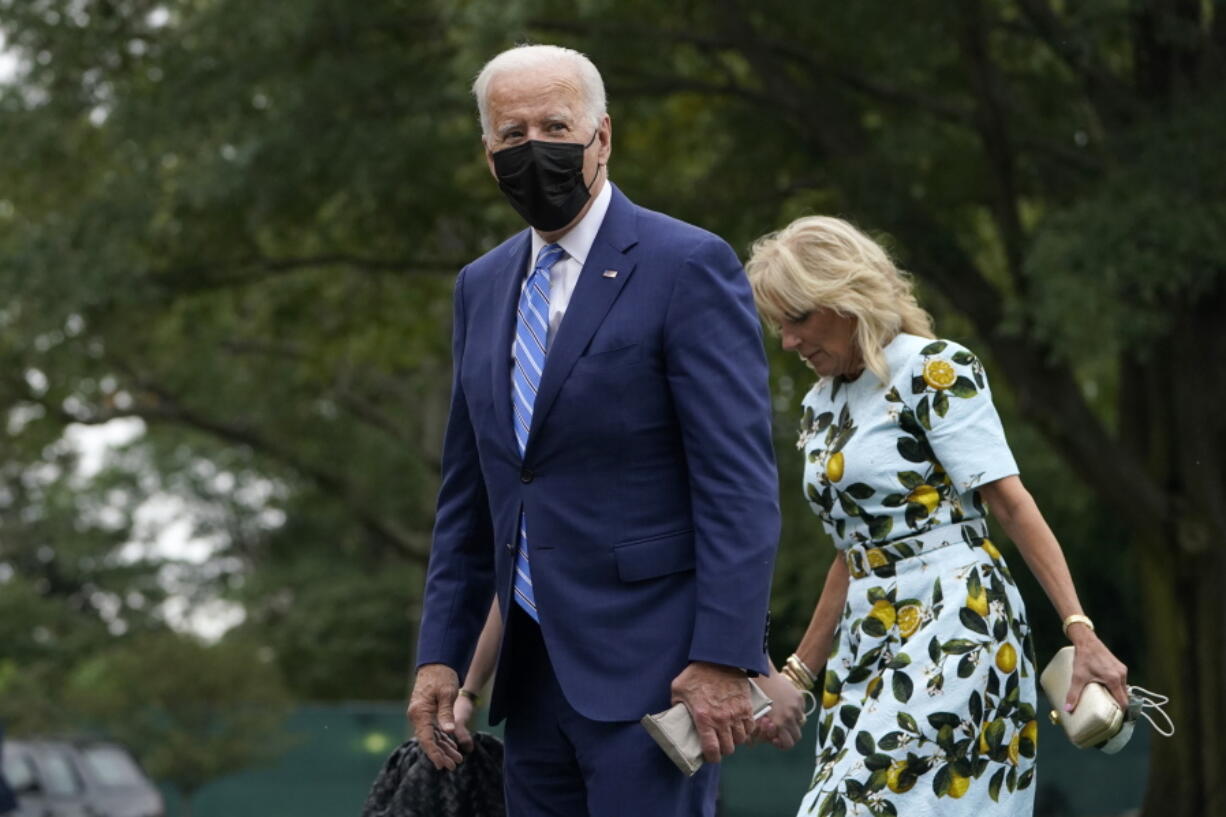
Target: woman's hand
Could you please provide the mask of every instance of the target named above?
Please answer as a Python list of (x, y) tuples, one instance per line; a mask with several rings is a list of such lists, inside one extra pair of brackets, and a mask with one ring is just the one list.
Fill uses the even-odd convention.
[(756, 739), (768, 741), (781, 750), (791, 749), (801, 738), (803, 725), (806, 719), (804, 712), (806, 699), (791, 681), (776, 670), (769, 676), (761, 676), (754, 680), (772, 701), (771, 711), (757, 720)]
[(454, 735), (459, 746), (465, 754), (473, 750), (474, 744), (470, 729), (470, 725), (475, 709), (474, 701), (462, 694), (457, 696), (453, 710), (455, 729)]
[(1127, 667), (1117, 659), (1093, 631), (1083, 625), (1075, 624), (1070, 628), (1069, 635), (1075, 646), (1075, 652), (1072, 677), (1064, 711), (1069, 712), (1074, 710), (1087, 683), (1096, 682), (1104, 685), (1123, 710), (1128, 707)]

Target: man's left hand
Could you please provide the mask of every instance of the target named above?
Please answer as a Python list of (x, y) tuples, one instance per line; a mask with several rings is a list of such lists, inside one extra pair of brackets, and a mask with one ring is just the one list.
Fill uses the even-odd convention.
[(704, 759), (711, 763), (718, 763), (724, 757), (732, 754), (736, 746), (746, 743), (754, 730), (748, 681), (744, 672), (736, 668), (703, 662), (690, 663), (673, 681), (671, 687), (672, 703), (685, 703), (693, 718), (700, 737)]

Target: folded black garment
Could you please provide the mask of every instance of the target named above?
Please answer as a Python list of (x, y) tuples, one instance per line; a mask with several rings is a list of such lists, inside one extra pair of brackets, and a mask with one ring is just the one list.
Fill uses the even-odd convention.
[(361, 813), (361, 817), (505, 817), (502, 768), (503, 746), (497, 737), (477, 732), (474, 736), (475, 748), (454, 771), (436, 770), (415, 738), (400, 745), (392, 752), (375, 780)]

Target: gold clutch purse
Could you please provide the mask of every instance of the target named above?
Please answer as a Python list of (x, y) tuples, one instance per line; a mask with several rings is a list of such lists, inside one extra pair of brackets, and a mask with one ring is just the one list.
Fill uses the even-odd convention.
[[(1163, 708), (1170, 698), (1135, 685), (1127, 685), (1128, 709), (1122, 709), (1103, 685), (1091, 681), (1084, 687), (1076, 708), (1071, 712), (1051, 711), (1051, 721), (1062, 726), (1070, 740), (1080, 748), (1094, 747), (1108, 754), (1118, 753), (1129, 743), (1138, 719), (1145, 718), (1158, 734), (1169, 737), (1175, 734), (1175, 725)], [(1069, 646), (1059, 650), (1040, 676), (1040, 682), (1050, 703), (1059, 708), (1066, 701), (1072, 679), (1075, 654), (1075, 647)], [(1072, 623), (1083, 623), (1093, 630), (1093, 623), (1081, 613), (1065, 618), (1064, 626), (1065, 634)]]
[[(1073, 744), (1081, 748), (1088, 748), (1101, 745), (1116, 735), (1124, 727), (1125, 713), (1105, 687), (1100, 684), (1092, 682), (1085, 686), (1076, 708), (1071, 713), (1052, 709), (1051, 720), (1062, 727)], [(1059, 650), (1041, 674), (1040, 683), (1050, 703), (1055, 707), (1062, 707), (1067, 697), (1072, 678), (1075, 648), (1070, 645)]]

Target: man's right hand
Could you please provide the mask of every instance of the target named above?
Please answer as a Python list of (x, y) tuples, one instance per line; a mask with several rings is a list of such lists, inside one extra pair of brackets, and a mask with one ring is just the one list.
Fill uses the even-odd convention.
[(454, 704), (458, 693), (459, 683), (456, 672), (444, 664), (427, 664), (419, 668), (414, 685), (407, 712), (420, 745), (436, 768), (454, 770), (463, 759), (455, 741), (456, 724), (454, 717)]

